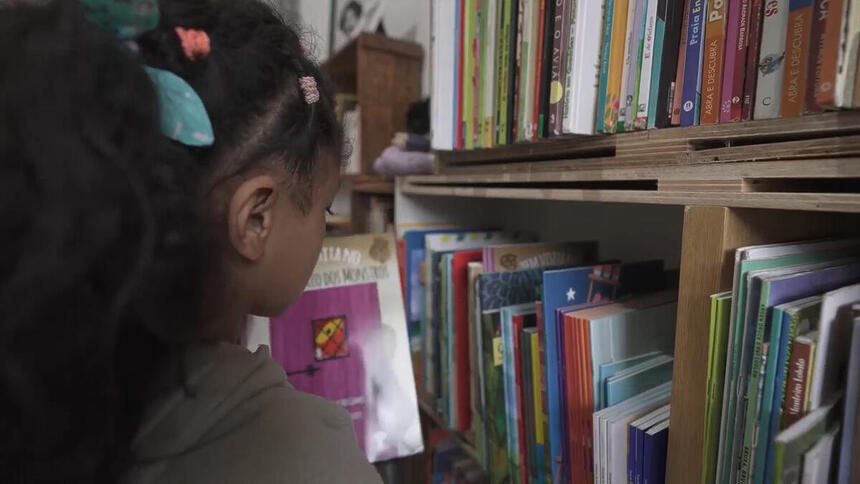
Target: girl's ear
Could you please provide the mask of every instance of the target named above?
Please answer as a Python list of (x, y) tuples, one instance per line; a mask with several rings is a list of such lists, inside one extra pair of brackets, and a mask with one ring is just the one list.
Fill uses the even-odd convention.
[(255, 261), (259, 260), (263, 257), (267, 240), (271, 234), (274, 221), (274, 210), (278, 195), (278, 183), (271, 175), (257, 175), (242, 182), (235, 191), (230, 200), (227, 216), (229, 240), (236, 251), (246, 260)]

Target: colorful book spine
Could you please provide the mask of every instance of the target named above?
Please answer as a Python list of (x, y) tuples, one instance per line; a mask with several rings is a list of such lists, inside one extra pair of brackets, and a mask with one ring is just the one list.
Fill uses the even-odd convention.
[(595, 132), (603, 132), (605, 127), (606, 105), (608, 91), (612, 30), (612, 21), (614, 17), (615, 0), (606, 0), (606, 5), (604, 10), (603, 25), (603, 33), (600, 48), (601, 52), (600, 59), (600, 65), (599, 84), (595, 125)]
[(497, 71), (495, 100), (496, 106), (496, 144), (505, 145), (509, 143), (509, 99), (510, 91), (508, 87), (508, 77), (510, 73), (510, 54), (511, 45), (509, 41), (510, 35), (510, 11), (513, 0), (499, 0), (498, 10), (496, 48), (497, 57), (496, 66)]
[(542, 18), (541, 35), (541, 43), (540, 80), (538, 84), (540, 90), (538, 99), (539, 105), (538, 130), (537, 136), (540, 138), (546, 138), (549, 134), (549, 111), (550, 81), (552, 61), (554, 11), (555, 0), (542, 0), (544, 13)]
[(516, 64), (512, 63), (511, 70), (514, 74), (512, 90), (512, 101), (513, 121), (511, 127), (511, 142), (521, 140), (523, 135), (522, 124), (524, 121), (524, 115), (521, 104), (523, 101), (522, 83), (526, 73), (522, 72), (526, 64), (523, 62), (524, 56), (528, 54), (523, 50), (523, 42), (525, 34), (524, 19), (526, 4), (529, 0), (520, 0), (516, 1), (517, 9), (516, 23), (512, 20), (511, 27), (516, 36), (513, 40), (512, 49), (516, 46), (515, 55), (512, 51), (512, 58)]
[(498, 29), (497, 30), (499, 0), (483, 0), (482, 18), (483, 26), (483, 39), (481, 44), (482, 74), (483, 84), (481, 88), (482, 96), (482, 111), (483, 115), (482, 146), (491, 147), (496, 144), (496, 108), (497, 82), (498, 72), (497, 67), (498, 57), (496, 53)]
[(789, 0), (770, 0), (764, 5), (759, 58), (758, 74), (753, 119), (773, 119), (779, 117), (781, 112), (781, 107), (785, 53), (785, 44), (788, 21)]
[(750, 0), (733, 0), (728, 3), (727, 11), (725, 53), (721, 94), (720, 123), (739, 121), (742, 117), (742, 102), (746, 61), (749, 37), (750, 15)]
[(473, 59), (470, 80), (472, 84), (472, 131), (471, 135), (472, 139), (472, 147), (477, 148), (481, 147), (480, 142), (481, 137), (482, 117), (483, 117), (481, 101), (482, 97), (481, 89), (482, 85), (481, 69), (482, 65), (481, 53), (482, 31), (483, 24), (482, 20), (483, 14), (483, 0), (475, 0), (475, 7), (473, 20), (474, 24), (470, 48), (470, 51)]
[(675, 84), (679, 59), (679, 51), (678, 47), (680, 43), (684, 8), (684, 0), (658, 0), (658, 11), (655, 38), (654, 65), (652, 69), (651, 95), (652, 101), (649, 111), (648, 128), (661, 128), (671, 126), (673, 109)]
[(721, 90), (722, 86), (725, 48), (726, 44), (726, 9), (728, 0), (711, 0), (709, 6), (705, 34), (705, 54), (701, 100), (701, 124), (716, 124), (720, 117)]
[(619, 99), (618, 120), (616, 126), (616, 132), (625, 132), (627, 125), (627, 120), (632, 101), (632, 83), (635, 78), (636, 61), (634, 52), (636, 51), (635, 43), (637, 19), (637, 15), (641, 15), (641, 7), (643, 0), (630, 0), (628, 7), (626, 34), (622, 62), (621, 84), (619, 94)]
[(682, 21), (682, 29), (678, 49), (679, 54), (673, 92), (671, 126), (679, 126), (681, 123), (681, 117), (683, 93), (684, 79), (686, 64), (687, 40), (689, 28), (690, 8), (689, 1), (681, 0), (684, 4), (684, 15)]
[(549, 96), (549, 127), (550, 135), (557, 136), (562, 134), (562, 124), (564, 112), (562, 103), (565, 86), (566, 62), (568, 42), (563, 34), (565, 27), (569, 28), (569, 21), (573, 0), (552, 0), (554, 4), (553, 31), (553, 39)]
[(468, 0), (457, 0), (457, 17), (456, 21), (457, 29), (456, 34), (458, 38), (457, 45), (457, 57), (455, 73), (455, 85), (456, 89), (455, 100), (456, 106), (455, 111), (456, 115), (455, 124), (455, 145), (457, 149), (463, 149), (465, 140), (464, 131), (465, 127), (464, 116), (464, 99), (463, 95), (464, 85), (465, 52), (466, 24), (467, 20), (466, 11)]
[(546, 475), (544, 463), (544, 456), (546, 444), (545, 421), (545, 415), (542, 409), (543, 408), (541, 388), (540, 380), (543, 375), (541, 364), (539, 349), (540, 340), (537, 332), (530, 334), (531, 373), (532, 391), (534, 415), (535, 449), (534, 463), (532, 466), (536, 479), (535, 483), (543, 483), (546, 479)]
[(789, 372), (782, 414), (781, 428), (785, 430), (804, 416), (808, 407), (808, 392), (816, 348), (816, 339), (801, 337), (796, 338), (792, 346), (789, 364)]
[(564, 61), (565, 69), (563, 73), (565, 79), (562, 100), (562, 133), (569, 132), (564, 128), (570, 124), (570, 111), (573, 101), (573, 81), (576, 67), (574, 63), (575, 54), (574, 49), (576, 45), (574, 31), (576, 24), (577, 12), (576, 10), (580, 2), (574, 2), (568, 17), (569, 22), (565, 25), (565, 29), (562, 34), (567, 43), (566, 56)]
[(703, 56), (704, 52), (704, 41), (708, 0), (690, 0), (689, 6), (690, 11), (686, 49), (686, 56), (684, 72), (684, 83), (682, 97), (681, 126), (693, 126), (698, 124), (700, 116)]
[(656, 95), (652, 101), (651, 95), (651, 86), (655, 65), (654, 59), (658, 22), (658, 12), (659, 0), (648, 0), (643, 38), (641, 68), (639, 79), (638, 95), (635, 120), (633, 128), (638, 130), (647, 128), (648, 126), (651, 103), (656, 103)]
[[(578, 21), (572, 23), (571, 37), (573, 42), (570, 56), (571, 60), (569, 71), (571, 76), (570, 86), (572, 92), (565, 110), (563, 133), (594, 134), (595, 118), (600, 111), (597, 107), (601, 61), (601, 50), (594, 46), (600, 46), (603, 33), (603, 22), (589, 21)], [(604, 5), (609, 2), (602, 0), (587, 2), (577, 2), (572, 14), (575, 19), (604, 19)]]
[(477, 0), (476, 44), (474, 48), (475, 66), (475, 73), (473, 79), (475, 94), (475, 140), (474, 144), (475, 148), (484, 148), (489, 146), (484, 143), (485, 129), (485, 108), (484, 97), (486, 94), (488, 84), (484, 78), (487, 71), (486, 58), (485, 54), (486, 32), (487, 27), (486, 16), (487, 0)]
[(533, 53), (531, 51), (530, 36), (531, 4), (538, 0), (520, 0), (519, 6), (520, 10), (518, 22), (519, 39), (517, 45), (517, 52), (519, 67), (517, 70), (519, 76), (517, 84), (516, 108), (517, 116), (516, 128), (517, 132), (515, 139), (517, 141), (523, 141), (528, 140), (529, 134), (528, 128), (530, 113), (530, 105), (528, 104), (529, 66), (530, 57)]
[(821, 111), (822, 109), (816, 98), (816, 94), (820, 88), (823, 62), (826, 23), (830, 7), (833, 3), (829, 0), (815, 0), (814, 5), (810, 30), (809, 53), (809, 58), (807, 74), (807, 83), (804, 95), (804, 113), (816, 113)]
[(634, 56), (631, 62), (631, 77), (632, 81), (627, 94), (632, 94), (628, 104), (625, 130), (630, 131), (637, 129), (637, 121), (639, 109), (639, 104), (641, 81), (643, 74), (643, 59), (645, 44), (646, 29), (648, 25), (648, 8), (650, 3), (655, 3), (657, 0), (644, 0), (637, 7), (636, 31), (634, 35)]
[(781, 117), (793, 117), (800, 116), (803, 112), (806, 89), (810, 47), (813, 6), (813, 0), (790, 0), (789, 6), (788, 27), (785, 49), (785, 65), (783, 75), (783, 90), (781, 104)]
[(464, 0), (465, 12), (463, 35), (463, 49), (462, 90), (463, 148), (468, 149), (474, 149), (475, 118), (474, 105), (475, 98), (474, 81), (475, 66), (474, 45), (477, 42), (475, 38), (477, 33), (476, 23), (477, 19), (477, 0)]
[(618, 125), (624, 60), (625, 47), (627, 38), (625, 34), (629, 8), (629, 0), (615, 0), (614, 5), (613, 17), (611, 21), (611, 33), (609, 59), (609, 67), (604, 111), (604, 133), (615, 133)]
[(752, 119), (755, 106), (755, 100), (758, 76), (759, 62), (759, 56), (761, 41), (761, 34), (763, 11), (763, 0), (750, 0), (750, 17), (746, 67), (743, 92), (743, 101), (741, 119), (745, 121)]
[(540, 51), (539, 47), (540, 37), (539, 29), (541, 16), (540, 7), (541, 0), (531, 0), (530, 6), (529, 27), (528, 61), (526, 74), (527, 80), (525, 87), (526, 91), (526, 98), (524, 109), (527, 114), (525, 129), (525, 140), (536, 140), (537, 126), (538, 119), (537, 116), (538, 91), (537, 83), (539, 78), (538, 73), (538, 66), (537, 62), (540, 55)]
[(503, 365), (504, 361), (500, 312), (496, 311), (482, 314), (481, 328), (483, 351), (481, 357), (483, 361), (484, 407), (487, 420), (486, 430), (488, 445), (487, 455), (488, 459), (488, 473), (492, 484), (509, 483), (511, 477), (507, 455), (507, 422), (504, 404), (506, 400), (505, 395)]
[[(846, 5), (842, 29), (842, 40), (839, 52), (839, 57), (835, 88), (835, 107), (842, 108), (860, 107), (860, 103), (855, 105), (855, 86), (858, 82), (857, 75), (858, 65), (860, 65), (860, 16), (858, 12), (860, 5), (857, 0), (851, 0), (850, 4)], [(860, 94), (856, 98), (860, 101)]]
[(838, 65), (843, 22), (847, 0), (829, 0), (827, 8), (827, 16), (824, 28), (824, 38), (821, 50), (821, 68), (815, 97), (818, 104), (823, 107), (835, 107), (835, 88)]
[(535, 34), (535, 75), (533, 99), (533, 124), (532, 128), (531, 139), (537, 139), (541, 137), (543, 125), (542, 118), (541, 98), (543, 90), (544, 82), (543, 73), (544, 35), (547, 5), (547, 0), (537, 0), (536, 10), (538, 15), (535, 21), (537, 26)]

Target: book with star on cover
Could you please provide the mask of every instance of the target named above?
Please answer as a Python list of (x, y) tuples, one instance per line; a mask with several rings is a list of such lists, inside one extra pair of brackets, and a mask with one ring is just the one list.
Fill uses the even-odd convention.
[[(286, 312), (270, 320), (269, 341), (273, 360), (283, 366), (290, 382), (296, 389), (314, 394), (343, 405), (352, 417), (359, 443), (369, 461), (376, 462), (416, 454), (423, 450), (422, 438), (402, 294), (393, 235), (377, 235), (326, 238), (316, 267), (303, 294)], [(382, 417), (397, 415), (395, 419)]]

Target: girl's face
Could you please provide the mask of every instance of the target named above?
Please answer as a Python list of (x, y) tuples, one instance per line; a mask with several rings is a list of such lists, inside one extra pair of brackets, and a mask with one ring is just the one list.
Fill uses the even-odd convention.
[(339, 189), (339, 172), (337, 164), (329, 160), (320, 160), (315, 177), (310, 203), (305, 210), (301, 209), (291, 196), (279, 196), (273, 207), (273, 217), (272, 232), (267, 244), (265, 257), (261, 261), (260, 269), (263, 285), (259, 287), (255, 299), (253, 313), (266, 316), (275, 316), (280, 314), (301, 295), (316, 265), (326, 228), (325, 216)]

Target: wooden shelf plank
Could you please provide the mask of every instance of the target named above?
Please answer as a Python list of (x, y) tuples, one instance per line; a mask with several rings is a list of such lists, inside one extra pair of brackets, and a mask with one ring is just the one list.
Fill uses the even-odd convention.
[(439, 151), (437, 155), (442, 165), (451, 166), (521, 161), (552, 160), (580, 157), (585, 154), (613, 156), (622, 152), (635, 152), (638, 145), (663, 145), (667, 147), (689, 145), (695, 147), (711, 142), (735, 145), (752, 139), (765, 140), (804, 139), (811, 136), (819, 137), (836, 136), (860, 132), (860, 110), (825, 113), (801, 117), (688, 127), (681, 127), (606, 135), (582, 136), (571, 135), (486, 149), (450, 151)]

